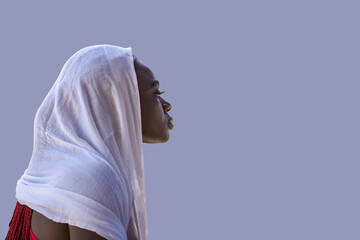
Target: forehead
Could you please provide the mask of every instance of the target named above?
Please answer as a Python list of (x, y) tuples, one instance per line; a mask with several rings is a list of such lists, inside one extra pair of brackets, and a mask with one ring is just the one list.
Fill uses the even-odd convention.
[(151, 87), (155, 84), (159, 83), (155, 78), (153, 73), (150, 68), (140, 61), (136, 59), (135, 58), (134, 63), (135, 69), (138, 80), (139, 85), (145, 86), (147, 87)]

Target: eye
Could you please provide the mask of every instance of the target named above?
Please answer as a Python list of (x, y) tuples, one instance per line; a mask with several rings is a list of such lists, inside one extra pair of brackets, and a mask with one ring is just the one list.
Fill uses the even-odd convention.
[(154, 94), (155, 94), (157, 98), (158, 97), (162, 94), (166, 92), (164, 91), (160, 92), (159, 90), (156, 90)]

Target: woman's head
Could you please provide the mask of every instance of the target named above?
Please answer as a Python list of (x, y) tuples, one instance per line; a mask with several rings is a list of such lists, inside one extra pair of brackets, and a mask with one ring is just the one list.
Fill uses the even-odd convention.
[[(125, 129), (129, 129), (129, 125), (134, 125), (135, 129), (139, 129), (141, 141), (145, 143), (159, 143), (168, 141), (169, 137), (169, 131), (173, 128), (172, 119), (167, 112), (171, 110), (171, 105), (160, 96), (159, 83), (155, 78), (149, 67), (132, 55), (131, 50), (111, 45), (99, 45), (84, 48), (72, 56), (65, 65), (59, 77), (59, 90), (64, 94), (56, 94), (58, 106), (72, 106), (73, 109), (65, 108), (60, 110), (65, 114), (74, 118), (68, 125), (77, 129), (82, 128), (86, 134), (90, 126), (86, 124), (79, 114), (73, 114), (74, 111), (88, 112), (94, 120), (90, 122), (95, 124), (94, 128), (106, 129), (102, 135), (106, 137), (112, 132), (121, 132), (121, 135), (126, 138)], [(96, 113), (88, 110), (96, 109)], [(82, 108), (86, 105), (86, 109)], [(137, 123), (134, 122), (135, 118)]]
[(172, 119), (168, 113), (171, 109), (170, 103), (166, 101), (159, 95), (164, 92), (160, 92), (159, 87), (159, 81), (155, 79), (154, 75), (150, 69), (143, 63), (134, 56), (134, 64), (138, 82), (139, 93), (140, 97), (141, 110), (141, 114), (142, 132), (143, 142), (148, 143), (155, 143), (164, 142), (168, 141), (169, 137), (169, 130), (173, 129)]

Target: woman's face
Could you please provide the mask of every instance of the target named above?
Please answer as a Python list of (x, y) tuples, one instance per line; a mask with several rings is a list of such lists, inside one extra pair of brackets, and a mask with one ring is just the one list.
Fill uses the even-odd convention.
[(142, 137), (144, 143), (155, 143), (164, 142), (168, 141), (169, 137), (169, 130), (173, 129), (172, 118), (167, 114), (171, 109), (171, 105), (160, 96), (161, 92), (159, 89), (159, 82), (155, 79), (153, 74), (151, 70), (144, 64), (135, 58), (134, 60), (134, 64), (138, 82), (139, 93), (140, 97), (141, 110), (142, 130)]

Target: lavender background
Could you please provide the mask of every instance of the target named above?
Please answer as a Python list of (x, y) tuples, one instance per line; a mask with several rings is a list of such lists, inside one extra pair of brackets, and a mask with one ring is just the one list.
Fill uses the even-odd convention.
[(32, 126), (36, 110), (52, 85), (66, 60), (79, 49), (89, 45), (107, 43), (133, 48), (134, 54), (150, 66), (166, 92), (165, 96), (173, 106), (174, 127), (169, 143), (144, 146), (149, 234), (150, 239), (208, 239), (281, 240), (360, 239), (359, 150), (359, 104), (360, 18), (358, 1), (307, 0), (295, 1), (155, 1), (134, 2), (79, 0), (78, 1), (0, 1), (0, 82), (0, 146), (2, 165), (0, 169), (1, 199), (0, 238), (5, 238), (16, 201), (14, 196), (16, 183), (26, 168), (32, 152)]

